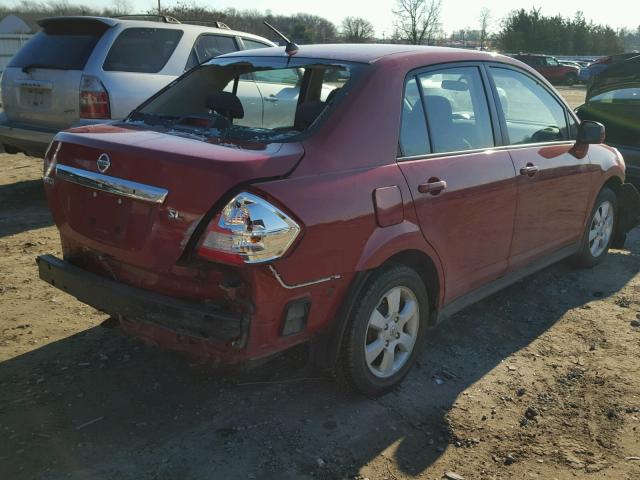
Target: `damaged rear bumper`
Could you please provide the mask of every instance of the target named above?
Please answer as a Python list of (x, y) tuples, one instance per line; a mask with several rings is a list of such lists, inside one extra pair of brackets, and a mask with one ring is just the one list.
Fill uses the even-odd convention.
[(248, 314), (222, 311), (219, 306), (202, 303), (184, 301), (127, 285), (89, 272), (51, 255), (43, 255), (36, 258), (41, 279), (87, 304), (99, 310), (114, 316), (123, 317), (131, 321), (163, 327), (176, 333), (208, 341), (230, 342), (234, 347), (244, 347), (248, 336), (249, 320)]

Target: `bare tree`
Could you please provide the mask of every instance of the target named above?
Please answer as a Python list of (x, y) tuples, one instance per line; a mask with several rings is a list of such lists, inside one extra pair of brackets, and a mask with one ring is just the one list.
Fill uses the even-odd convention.
[(343, 40), (348, 43), (365, 43), (371, 41), (375, 35), (374, 25), (369, 21), (361, 17), (346, 17), (341, 24), (340, 31)]
[(491, 18), (491, 12), (489, 8), (485, 7), (481, 9), (479, 18), (480, 32), (480, 49), (483, 49), (488, 36), (488, 31), (490, 26)]
[(129, 0), (112, 0), (114, 14), (119, 15), (126, 15), (131, 13), (132, 9)]
[(395, 26), (395, 36), (400, 39), (409, 43), (417, 45), (426, 43), (429, 44), (440, 28), (440, 23), (442, 0), (397, 0), (396, 7), (393, 12), (396, 17)]

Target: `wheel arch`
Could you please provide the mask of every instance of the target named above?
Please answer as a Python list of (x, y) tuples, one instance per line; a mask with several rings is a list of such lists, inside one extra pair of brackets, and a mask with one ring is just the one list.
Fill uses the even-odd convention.
[(314, 366), (326, 370), (334, 370), (341, 351), (345, 333), (348, 322), (352, 315), (358, 299), (371, 276), (382, 269), (395, 265), (403, 265), (415, 270), (423, 280), (429, 299), (429, 323), (434, 324), (444, 295), (443, 288), (443, 276), (438, 259), (421, 250), (412, 248), (395, 252), (375, 265), (370, 265), (368, 269), (358, 271), (351, 283), (337, 314), (335, 319), (326, 330), (317, 334), (310, 342), (310, 361)]

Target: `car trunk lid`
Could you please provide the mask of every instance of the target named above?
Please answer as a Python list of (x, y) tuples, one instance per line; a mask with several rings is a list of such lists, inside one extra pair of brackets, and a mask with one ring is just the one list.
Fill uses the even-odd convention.
[(77, 129), (59, 134), (45, 162), (49, 161), (57, 149), (56, 160), (50, 179), (45, 179), (47, 193), (54, 218), (63, 238), (83, 245), (88, 249), (130, 264), (154, 270), (168, 270), (179, 260), (192, 234), (205, 215), (213, 208), (220, 208), (235, 187), (260, 179), (283, 177), (293, 170), (305, 151), (299, 143), (253, 145), (253, 150), (230, 144), (221, 145), (154, 131), (109, 125)]
[(8, 119), (14, 123), (57, 129), (66, 128), (79, 120), (79, 91), (84, 67), (100, 38), (115, 22), (111, 19), (72, 17), (59, 17), (38, 21), (42, 28), (16, 55), (5, 70), (2, 80), (2, 104)]

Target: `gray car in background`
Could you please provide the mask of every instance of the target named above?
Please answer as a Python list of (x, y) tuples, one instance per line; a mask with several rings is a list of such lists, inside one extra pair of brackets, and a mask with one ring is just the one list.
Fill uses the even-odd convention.
[[(8, 153), (24, 152), (34, 156), (42, 156), (53, 137), (59, 131), (71, 127), (106, 122), (127, 116), (134, 108), (187, 70), (215, 56), (239, 50), (274, 46), (269, 40), (252, 34), (230, 30), (222, 23), (214, 27), (182, 23), (170, 17), (114, 18), (81, 16), (77, 17), (57, 17), (40, 20), (41, 31), (17, 53), (3, 73), (1, 85), (3, 111), (0, 115), (0, 143)], [(252, 96), (260, 97), (256, 85)]]

